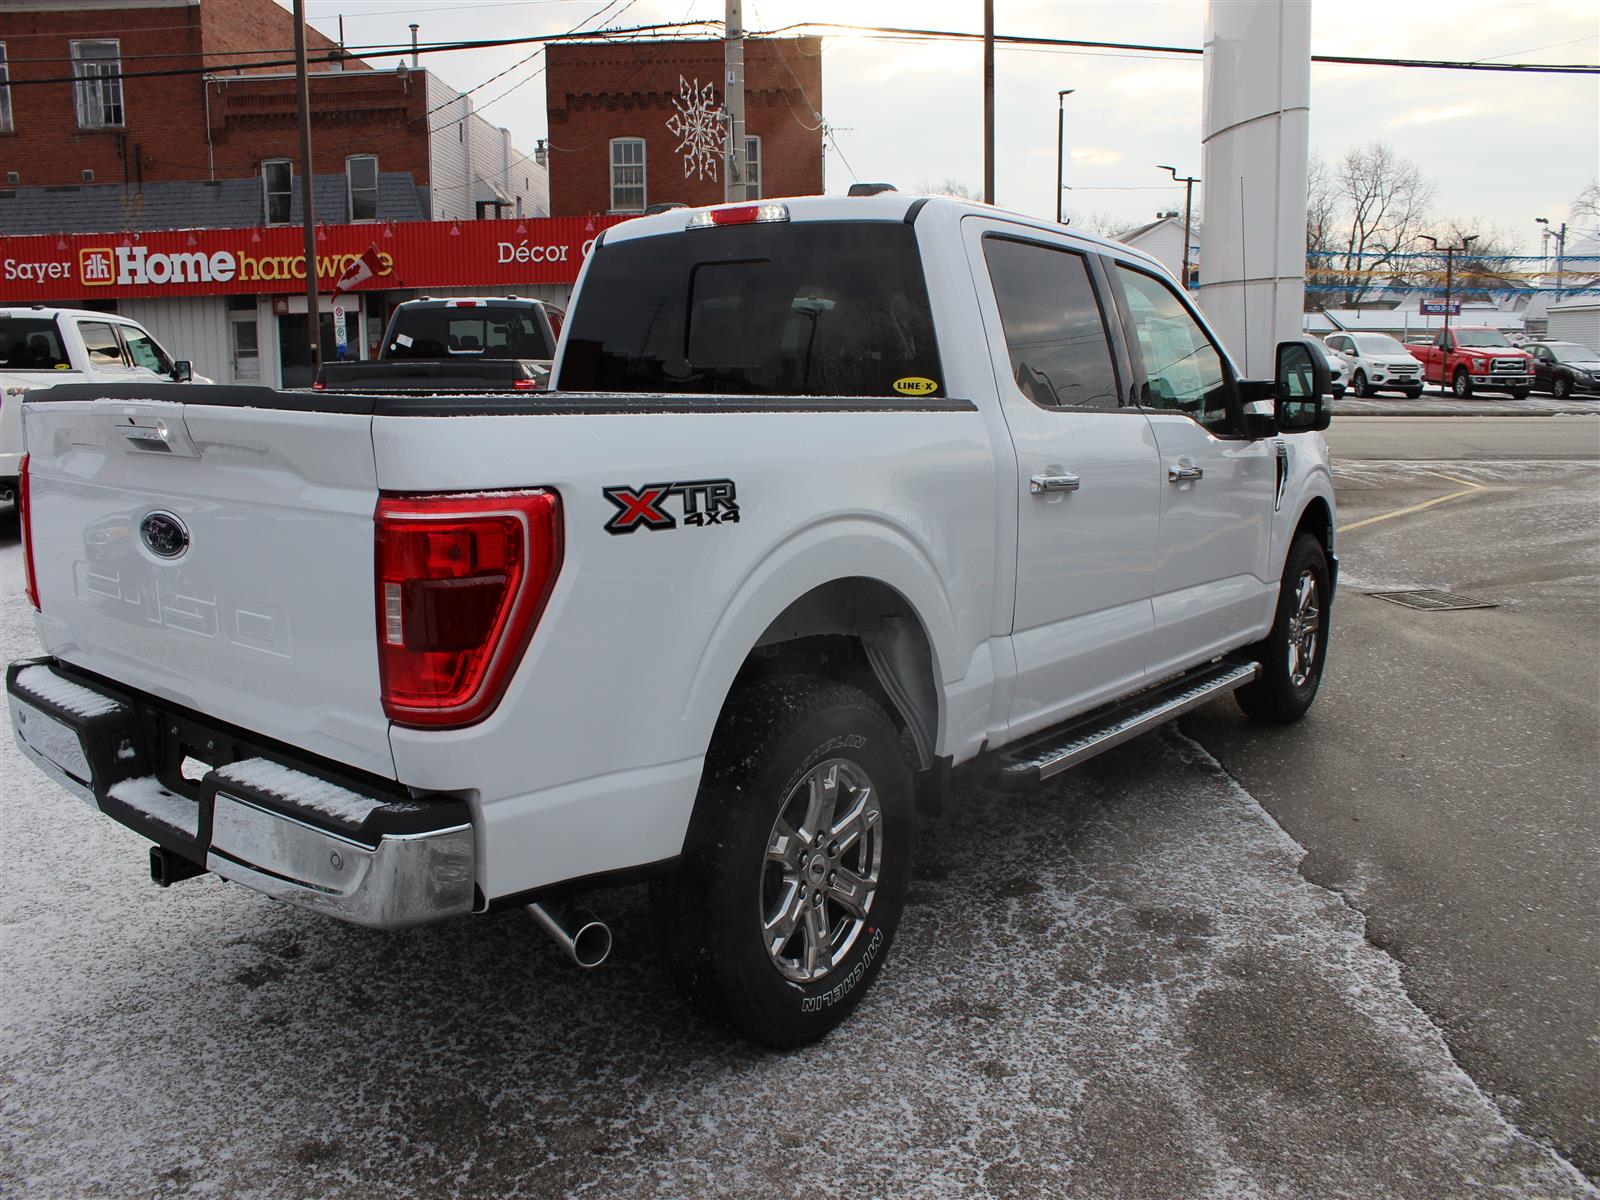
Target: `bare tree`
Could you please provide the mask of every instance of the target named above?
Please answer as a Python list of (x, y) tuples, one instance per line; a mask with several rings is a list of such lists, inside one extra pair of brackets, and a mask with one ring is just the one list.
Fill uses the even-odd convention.
[(1573, 224), (1582, 224), (1592, 227), (1600, 226), (1600, 177), (1591, 180), (1578, 194), (1569, 207), (1568, 221)]
[(952, 176), (937, 184), (925, 181), (916, 188), (918, 193), (926, 195), (947, 196), (969, 200), (982, 201), (981, 194)]
[[(1516, 247), (1506, 233), (1497, 226), (1485, 227), (1479, 219), (1441, 218), (1425, 230), (1442, 247), (1464, 246), (1466, 237), (1474, 238), (1467, 249), (1453, 256), (1452, 299), (1492, 299), (1495, 291), (1526, 286)], [(1447, 258), (1443, 250), (1435, 250), (1431, 244), (1419, 240), (1410, 256), (1405, 261), (1405, 279), (1412, 285), (1443, 289), (1446, 280)]]
[(1312, 311), (1328, 302), (1338, 284), (1339, 276), (1332, 270), (1339, 245), (1340, 221), (1340, 198), (1337, 183), (1326, 162), (1317, 154), (1308, 159), (1306, 230), (1306, 249), (1307, 255), (1305, 301), (1306, 311)]
[(1345, 218), (1341, 249), (1346, 280), (1346, 303), (1353, 303), (1360, 294), (1363, 274), (1396, 266), (1396, 255), (1406, 251), (1426, 225), (1434, 189), (1417, 164), (1401, 156), (1385, 143), (1375, 143), (1348, 152), (1337, 169), (1337, 188)]
[(1084, 214), (1070, 211), (1066, 213), (1067, 223), (1077, 228), (1086, 230), (1099, 236), (1112, 240), (1119, 240), (1140, 227), (1140, 222), (1128, 220), (1100, 210)]

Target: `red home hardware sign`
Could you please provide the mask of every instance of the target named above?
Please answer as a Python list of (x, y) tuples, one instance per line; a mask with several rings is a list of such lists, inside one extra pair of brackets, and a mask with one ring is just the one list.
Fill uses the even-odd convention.
[[(302, 292), (306, 286), (303, 232), (298, 226), (133, 233), (71, 234), (0, 238), (0, 302), (46, 302), (97, 296), (115, 298), (282, 293)], [(611, 217), (566, 217), (475, 221), (318, 226), (316, 264), (319, 289), (329, 292), (340, 275), (369, 248), (377, 247), (378, 273), (353, 290), (419, 289), (468, 286), (507, 290), (519, 285), (572, 283), (599, 233), (619, 220)]]

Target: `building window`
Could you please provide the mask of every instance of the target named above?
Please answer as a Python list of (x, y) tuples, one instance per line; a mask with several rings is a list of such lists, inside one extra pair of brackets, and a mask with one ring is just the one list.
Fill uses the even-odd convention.
[(13, 125), (9, 79), (9, 72), (5, 44), (0, 42), (0, 131), (12, 131)]
[(348, 218), (353, 222), (376, 220), (378, 215), (378, 160), (376, 156), (362, 155), (347, 158)]
[(746, 172), (746, 188), (745, 199), (755, 200), (762, 198), (761, 155), (761, 140), (759, 136), (747, 136), (745, 140)]
[(262, 168), (265, 216), (265, 223), (269, 225), (288, 224), (291, 220), (292, 194), (292, 165), (290, 160), (264, 160)]
[(77, 121), (81, 128), (121, 127), (125, 124), (122, 89), (119, 40), (79, 40), (70, 43), (74, 77)]
[(642, 212), (646, 206), (645, 142), (639, 138), (620, 138), (611, 140), (611, 198), (610, 211), (615, 212)]

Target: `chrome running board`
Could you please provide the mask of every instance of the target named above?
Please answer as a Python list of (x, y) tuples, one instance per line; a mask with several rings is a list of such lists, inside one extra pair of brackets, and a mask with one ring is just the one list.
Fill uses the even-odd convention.
[(1023, 790), (1253, 681), (1261, 671), (1258, 662), (1223, 662), (1204, 665), (1176, 678), (1073, 719), (997, 753), (991, 783), (1004, 790)]

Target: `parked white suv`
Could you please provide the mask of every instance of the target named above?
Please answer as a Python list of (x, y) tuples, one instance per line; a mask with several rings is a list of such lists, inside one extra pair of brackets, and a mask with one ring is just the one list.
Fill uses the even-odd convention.
[(960, 201), (886, 194), (672, 210), (608, 229), (587, 260), (553, 366), (559, 389), (486, 396), (371, 396), (229, 387), (62, 388), (28, 399), (24, 545), (44, 656), (11, 665), (6, 685), (21, 750), (64, 788), (149, 839), (158, 883), (209, 871), (259, 892), (365, 925), (389, 927), (525, 905), (575, 959), (593, 964), (609, 947), (603, 922), (561, 911), (578, 890), (652, 877), (668, 969), (699, 1004), (754, 1040), (788, 1046), (818, 1037), (852, 1010), (884, 965), (902, 911), (917, 813), (937, 811), (956, 765), (1019, 790), (1228, 692), (1261, 722), (1298, 720), (1314, 701), (1325, 659), (1335, 570), (1326, 365), (1314, 341), (1283, 342), (1273, 379), (1246, 380), (1176, 282), (1150, 257), (1059, 225)]
[(99, 311), (29, 307), (0, 307), (0, 502), (15, 499), (22, 450), (21, 403), (27, 391), (69, 383), (111, 383), (188, 381), (193, 375), (188, 362), (174, 361), (144, 327), (127, 318)]
[(1420, 397), (1423, 391), (1422, 366), (1403, 344), (1389, 334), (1369, 332), (1350, 333), (1346, 332), (1327, 335), (1323, 341), (1345, 365), (1349, 389), (1358, 397), (1369, 397), (1381, 390), (1397, 390), (1412, 398)]

